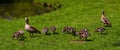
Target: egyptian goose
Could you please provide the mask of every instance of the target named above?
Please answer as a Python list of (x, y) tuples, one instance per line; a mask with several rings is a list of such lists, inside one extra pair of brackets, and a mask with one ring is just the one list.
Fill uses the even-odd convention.
[(62, 31), (63, 32), (72, 33), (73, 36), (76, 36), (76, 29), (72, 27), (67, 26), (63, 28)]
[(68, 27), (67, 26), (63, 28), (62, 31), (63, 32), (68, 32)]
[(105, 30), (105, 28), (104, 27), (100, 27), (96, 29), (95, 32), (100, 32), (102, 36), (102, 32), (106, 31)]
[(78, 34), (80, 39), (83, 38), (85, 40), (87, 40), (87, 36), (88, 37), (91, 35), (88, 33), (88, 29), (84, 28), (86, 29), (81, 29), (79, 33), (80, 34)]
[(105, 13), (103, 9), (102, 12), (101, 20), (105, 25), (106, 26), (111, 27), (111, 24), (109, 20), (105, 17)]
[(70, 32), (72, 27), (67, 26), (63, 28), (62, 31), (62, 32), (66, 32), (69, 33)]
[(43, 4), (44, 8), (49, 7), (47, 8), (52, 8), (53, 5), (47, 2), (44, 2)]
[(50, 29), (50, 31), (54, 34), (55, 34), (56, 28), (55, 26), (51, 26)]
[(46, 36), (48, 33), (48, 29), (49, 28), (45, 27), (42, 29), (42, 31)]
[(73, 36), (76, 36), (76, 29), (71, 27), (69, 32), (72, 33)]
[(33, 35), (33, 33), (37, 33), (41, 34), (41, 32), (34, 27), (30, 26), (29, 24), (29, 20), (26, 16), (25, 20), (26, 20), (25, 26), (25, 30), (29, 32), (30, 33), (30, 37), (34, 36)]
[(15, 31), (12, 38), (16, 38), (17, 39), (23, 37), (24, 31), (22, 30), (20, 30), (16, 32)]

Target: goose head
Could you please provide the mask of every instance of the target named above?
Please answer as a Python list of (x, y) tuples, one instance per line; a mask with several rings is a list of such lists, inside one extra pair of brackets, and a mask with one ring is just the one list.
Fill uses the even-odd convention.
[(30, 25), (29, 24), (29, 20), (26, 16), (25, 21), (26, 21), (25, 24), (25, 29), (29, 29)]
[(105, 13), (103, 9), (102, 11), (102, 15), (105, 15)]
[(29, 20), (26, 16), (25, 18), (27, 25), (29, 21)]

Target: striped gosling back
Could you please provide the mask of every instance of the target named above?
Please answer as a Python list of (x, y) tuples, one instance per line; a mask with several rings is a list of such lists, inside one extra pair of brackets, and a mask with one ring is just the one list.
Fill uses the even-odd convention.
[(14, 38), (18, 39), (19, 38), (23, 36), (24, 32), (23, 30), (18, 30), (20, 31), (14, 32), (13, 37)]

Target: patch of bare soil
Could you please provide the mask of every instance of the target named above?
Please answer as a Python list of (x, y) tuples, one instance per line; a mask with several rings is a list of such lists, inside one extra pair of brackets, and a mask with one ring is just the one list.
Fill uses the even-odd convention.
[(70, 41), (70, 43), (74, 43), (83, 44), (87, 42), (84, 40), (74, 40)]
[(26, 41), (20, 41), (17, 43), (22, 44), (26, 43), (24, 42)]

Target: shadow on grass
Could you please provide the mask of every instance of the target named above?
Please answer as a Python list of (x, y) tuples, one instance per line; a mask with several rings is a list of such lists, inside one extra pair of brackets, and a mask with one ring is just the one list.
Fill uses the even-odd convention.
[(94, 40), (89, 39), (85, 40), (88, 42), (92, 42)]
[(26, 37), (22, 37), (18, 40), (21, 41), (25, 41)]
[(111, 26), (104, 26), (107, 27), (113, 27)]
[(47, 35), (51, 35), (51, 33), (46, 33), (48, 34), (44, 34)]
[(113, 43), (113, 46), (118, 47), (116, 46), (120, 46), (120, 41)]
[(75, 36), (79, 36), (75, 34), (71, 34), (71, 35), (77, 37)]
[(69, 42), (72, 43), (83, 44), (88, 42), (92, 42), (94, 40), (87, 39), (89, 40), (85, 40), (77, 39), (78, 40), (73, 40)]
[(30, 38), (40, 37), (42, 36), (35, 35)]
[(86, 39), (78, 39), (75, 41), (82, 41), (91, 42), (94, 41), (90, 39), (84, 40)]
[(29, 41), (26, 40), (26, 37), (22, 37), (20, 38), (18, 43), (21, 44), (23, 44)]
[(58, 32), (56, 32), (52, 34), (56, 35), (54, 34), (60, 34)]
[(108, 33), (94, 33), (102, 36), (108, 35)]
[(108, 33), (103, 33), (100, 35), (108, 35)]

